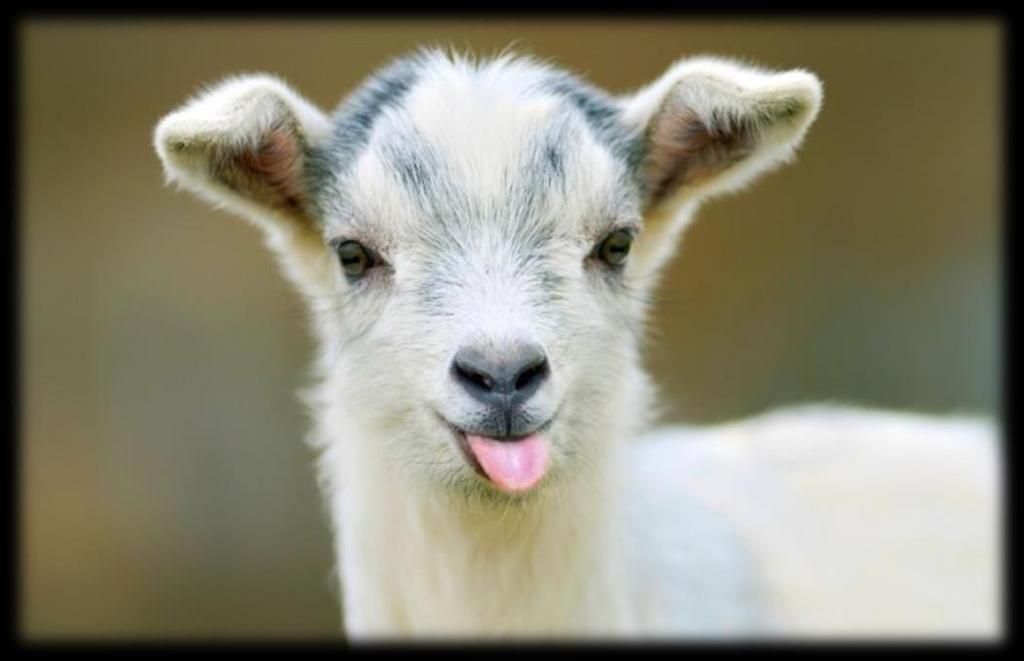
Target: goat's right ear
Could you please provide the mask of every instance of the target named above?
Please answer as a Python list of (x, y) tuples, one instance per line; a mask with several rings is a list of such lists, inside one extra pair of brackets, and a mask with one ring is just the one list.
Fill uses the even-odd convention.
[(324, 113), (275, 77), (265, 74), (252, 74), (232, 78), (210, 88), (163, 118), (155, 128), (154, 143), (168, 180), (178, 183), (218, 207), (224, 207), (242, 216), (263, 229), (270, 247), (276, 252), (288, 276), (304, 291), (318, 290), (328, 275), (324, 247), (312, 210), (303, 168), (311, 150), (328, 136), (331, 124)]

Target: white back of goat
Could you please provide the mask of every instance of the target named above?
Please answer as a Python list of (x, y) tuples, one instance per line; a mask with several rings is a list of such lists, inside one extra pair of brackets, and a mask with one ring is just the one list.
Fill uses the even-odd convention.
[(480, 62), (424, 50), (376, 73), (329, 117), (274, 76), (240, 75), (208, 89), (159, 122), (154, 141), (169, 179), (255, 222), (310, 307), (319, 344), (316, 387), (310, 391), (323, 486), (335, 528), (347, 632), (353, 636), (563, 635), (994, 635), (999, 631), (997, 459), (994, 429), (984, 421), (881, 413), (834, 407), (794, 409), (715, 428), (661, 430), (647, 437), (653, 392), (638, 355), (647, 299), (700, 201), (737, 188), (791, 157), (821, 108), (819, 79), (807, 71), (769, 72), (717, 58), (684, 59), (636, 94), (615, 98), (564, 72), (520, 56)]

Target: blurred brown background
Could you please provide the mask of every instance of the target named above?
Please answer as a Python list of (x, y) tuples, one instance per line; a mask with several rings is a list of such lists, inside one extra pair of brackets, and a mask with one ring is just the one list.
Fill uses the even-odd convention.
[(30, 639), (80, 637), (335, 637), (339, 631), (328, 527), (315, 486), (312, 454), (302, 443), (308, 420), (294, 392), (303, 385), (312, 347), (301, 308), (251, 227), (165, 185), (149, 140), (156, 121), (199, 87), (231, 73), (261, 69), (279, 73), (311, 99), (328, 108), (384, 60), (424, 43), (449, 44), (491, 54), (511, 43), (562, 64), (617, 93), (645, 84), (681, 55), (707, 53), (739, 56), (770, 67), (809, 67), (825, 80), (826, 104), (796, 164), (765, 178), (744, 194), (711, 203), (699, 216), (665, 282), (649, 355), (671, 421), (717, 421), (787, 403), (825, 399), (921, 410), (996, 413), (999, 405), (1002, 31), (987, 21), (889, 21), (825, 22), (684, 20), (663, 17), (651, 20), (473, 21), (469, 20), (151, 21), (23, 21), (20, 27), (21, 446), (20, 629)]

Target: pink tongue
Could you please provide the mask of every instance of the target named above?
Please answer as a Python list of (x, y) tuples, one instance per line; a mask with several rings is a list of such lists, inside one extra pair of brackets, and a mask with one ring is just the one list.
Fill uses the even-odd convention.
[(481, 467), (494, 484), (503, 490), (511, 492), (525, 491), (531, 488), (544, 476), (549, 464), (548, 448), (545, 440), (539, 434), (532, 434), (524, 438), (510, 441), (501, 441), (485, 437), (467, 434), (466, 438), (471, 449)]

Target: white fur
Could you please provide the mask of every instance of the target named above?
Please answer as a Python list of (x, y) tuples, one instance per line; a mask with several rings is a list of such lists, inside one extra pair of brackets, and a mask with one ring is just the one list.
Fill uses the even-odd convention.
[[(277, 80), (257, 75), (227, 81), (167, 117), (158, 126), (154, 142), (170, 178), (258, 223), (310, 305), (320, 346), (316, 387), (307, 394), (317, 422), (311, 442), (319, 450), (322, 486), (329, 503), (344, 596), (345, 629), (352, 638), (403, 636), (999, 636), (998, 458), (994, 428), (982, 420), (823, 407), (790, 409), (716, 427), (648, 431), (654, 393), (639, 361), (638, 329), (645, 315), (644, 296), (702, 199), (739, 187), (792, 156), (821, 106), (821, 84), (808, 71), (769, 72), (711, 57), (680, 61), (647, 88), (618, 100), (623, 123), (639, 131), (661, 117), (671, 94), (708, 123), (726, 115), (740, 121), (780, 102), (796, 109), (784, 120), (758, 124), (753, 153), (647, 207), (624, 183), (623, 166), (577, 114), (541, 84), (551, 69), (519, 57), (479, 65), (432, 54), (402, 103), (380, 112), (367, 143), (349, 169), (339, 170), (319, 218), (270, 211), (215, 182), (203, 153), (182, 145), (214, 143), (214, 149), (246, 149), (284, 111), (313, 149), (325, 148), (331, 120)], [(553, 375), (529, 403), (537, 417), (556, 415), (549, 431), (553, 467), (541, 487), (521, 498), (498, 494), (471, 472), (435, 415), (460, 420), (476, 411), (447, 373), (454, 351), (468, 342), (487, 342), (495, 351), (524, 338), (546, 347)], [(552, 127), (562, 141), (563, 187), (546, 197), (515, 196), (516, 178), (531, 161), (531, 145)], [(587, 255), (617, 221), (644, 225), (623, 275), (632, 296), (604, 282)], [(444, 179), (427, 193), (402, 185), (389, 154), (389, 139), (415, 134), (444, 158), (428, 172)], [(336, 239), (358, 239), (387, 257), (388, 267), (358, 283), (347, 281), (327, 245)], [(524, 272), (522, 255), (535, 258)]]

